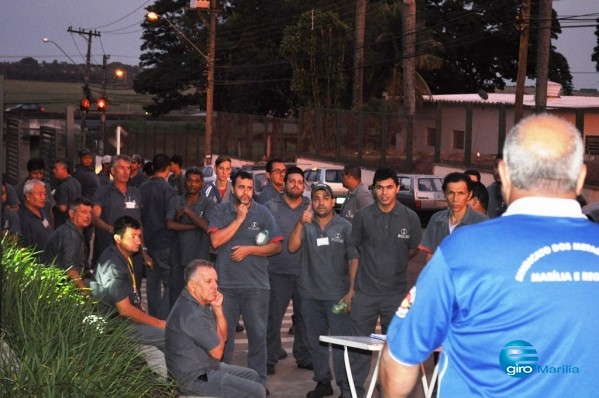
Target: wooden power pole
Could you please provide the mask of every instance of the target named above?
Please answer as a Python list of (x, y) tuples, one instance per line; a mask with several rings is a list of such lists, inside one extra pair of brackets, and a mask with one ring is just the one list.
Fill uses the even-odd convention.
[(415, 60), (416, 40), (415, 36), (416, 20), (416, 7), (415, 0), (404, 0), (402, 7), (402, 18), (403, 70), (403, 97), (404, 113), (406, 120), (406, 140), (405, 144), (406, 158), (406, 168), (410, 173), (412, 166), (412, 153), (414, 130), (415, 98)]
[(352, 106), (354, 110), (360, 108), (363, 102), (363, 75), (364, 53), (365, 22), (366, 16), (366, 10), (367, 0), (356, 0), (355, 32), (354, 47), (354, 65), (353, 88), (353, 99)]
[(517, 124), (523, 117), (523, 99), (527, 68), (527, 63), (528, 47), (530, 27), (530, 18), (531, 0), (523, 0), (522, 3), (521, 12), (517, 26), (520, 31), (520, 37), (519, 50), (518, 65), (516, 89), (514, 115), (514, 124)]
[(535, 113), (540, 113), (546, 111), (547, 101), (547, 89), (549, 65), (549, 60), (551, 40), (552, 1), (553, 0), (540, 0), (539, 3), (537, 53), (536, 85), (535, 104)]

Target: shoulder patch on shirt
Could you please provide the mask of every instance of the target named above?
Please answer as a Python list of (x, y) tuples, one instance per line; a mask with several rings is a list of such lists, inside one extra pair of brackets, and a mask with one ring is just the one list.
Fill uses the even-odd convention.
[(413, 286), (406, 296), (402, 301), (396, 312), (396, 315), (400, 318), (405, 318), (407, 315), (415, 299), (416, 295), (416, 286)]

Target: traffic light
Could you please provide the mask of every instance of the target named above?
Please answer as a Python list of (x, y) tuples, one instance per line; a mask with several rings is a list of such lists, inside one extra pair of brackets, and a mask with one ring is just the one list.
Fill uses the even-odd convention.
[(100, 111), (105, 111), (106, 109), (106, 99), (104, 98), (99, 98), (97, 101), (97, 110)]
[(87, 112), (88, 111), (90, 106), (90, 102), (89, 99), (85, 98), (83, 98), (80, 102), (80, 110)]

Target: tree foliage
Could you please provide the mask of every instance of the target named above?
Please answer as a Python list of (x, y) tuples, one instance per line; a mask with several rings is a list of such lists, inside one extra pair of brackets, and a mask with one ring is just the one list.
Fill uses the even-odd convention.
[[(505, 87), (505, 80), (515, 81), (517, 76), (519, 40), (520, 32), (517, 27), (520, 10), (521, 0), (500, 0), (492, 2), (481, 0), (426, 0), (427, 4), (425, 19), (428, 29), (432, 30), (435, 38), (444, 46), (438, 48), (436, 53), (445, 60), (443, 68), (431, 73), (423, 73), (433, 92), (443, 93), (477, 92), (480, 88), (491, 92)], [(567, 92), (572, 89), (572, 79), (566, 59), (551, 46), (549, 78), (562, 84)], [(534, 2), (531, 12), (531, 20), (527, 69), (527, 77), (535, 78), (537, 24), (534, 16), (537, 15), (538, 4)], [(557, 38), (557, 34), (562, 33), (554, 11), (552, 23), (552, 39)]]
[(298, 96), (301, 102), (311, 107), (322, 108), (330, 108), (339, 104), (341, 96), (347, 85), (347, 78), (343, 69), (344, 63), (345, 47), (349, 38), (350, 28), (347, 24), (343, 23), (335, 13), (331, 12), (310, 11), (302, 14), (297, 24), (286, 28), (280, 50), (282, 56), (289, 61), (293, 72), (291, 88)]
[[(352, 60), (352, 35), (356, 2), (331, 0), (218, 0), (219, 8), (216, 34), (215, 109), (230, 112), (283, 115), (288, 109), (303, 105), (349, 107), (351, 98)], [(482, 88), (490, 92), (504, 88), (506, 81), (516, 81), (518, 65), (518, 49), (520, 32), (517, 28), (520, 0), (419, 0), (417, 16), (417, 69), (421, 91), (426, 93), (427, 87), (434, 93), (476, 92)], [(145, 21), (142, 25), (144, 29), (141, 63), (143, 70), (135, 82), (135, 91), (154, 95), (154, 103), (148, 110), (157, 115), (190, 105), (205, 107), (206, 61), (166, 23)], [(403, 51), (401, 44), (401, 0), (370, 0), (367, 9), (364, 72), (364, 90), (366, 103), (370, 98), (380, 98), (385, 91), (393, 97), (399, 97)], [(184, 0), (157, 0), (149, 9), (166, 16), (201, 49), (207, 48), (208, 33), (206, 12), (202, 20), (195, 11), (185, 11), (188, 2)], [(572, 79), (566, 59), (551, 47), (549, 78), (562, 84), (566, 93), (572, 90)], [(535, 20), (537, 5), (533, 3), (527, 71), (528, 78), (535, 78), (537, 26)], [(312, 15), (330, 18), (329, 42), (311, 40)], [(562, 30), (554, 14), (552, 25), (552, 37), (556, 38)], [(318, 33), (322, 39), (328, 36), (324, 25)]]

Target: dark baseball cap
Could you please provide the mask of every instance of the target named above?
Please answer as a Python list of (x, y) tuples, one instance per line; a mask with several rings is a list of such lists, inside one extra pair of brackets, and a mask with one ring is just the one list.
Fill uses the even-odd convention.
[(316, 183), (312, 185), (311, 192), (311, 196), (313, 197), (315, 193), (319, 190), (323, 190), (327, 192), (331, 197), (333, 197), (333, 193), (332, 190), (330, 186), (324, 183)]
[(91, 151), (87, 148), (83, 148), (78, 151), (78, 156), (81, 157), (88, 155), (91, 155)]

